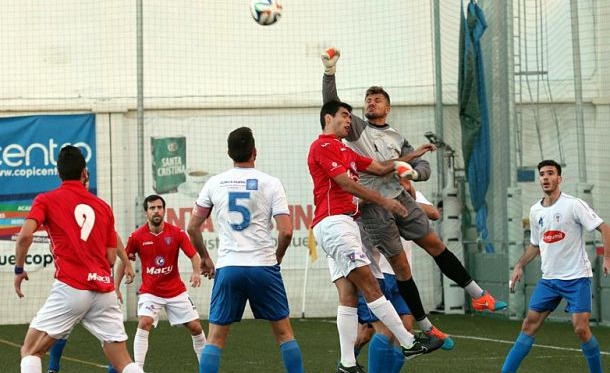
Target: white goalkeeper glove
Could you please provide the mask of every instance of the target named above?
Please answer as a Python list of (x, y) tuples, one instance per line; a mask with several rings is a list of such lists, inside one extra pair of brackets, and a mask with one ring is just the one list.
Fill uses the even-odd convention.
[(420, 177), (419, 176), (418, 172), (412, 168), (412, 167), (409, 163), (401, 161), (394, 161), (394, 168), (396, 172), (399, 177), (408, 179), (409, 180), (416, 180)]
[(340, 49), (332, 47), (326, 50), (321, 56), (321, 58), (325, 68), (324, 74), (329, 75), (334, 75), (336, 71), (336, 64), (340, 56)]

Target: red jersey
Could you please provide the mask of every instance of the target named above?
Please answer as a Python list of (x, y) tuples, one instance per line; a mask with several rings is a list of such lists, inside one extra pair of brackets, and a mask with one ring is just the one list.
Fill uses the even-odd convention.
[(191, 243), (186, 233), (178, 227), (165, 222), (162, 232), (155, 234), (149, 230), (148, 223), (142, 226), (130, 235), (126, 248), (126, 252), (130, 260), (135, 260), (136, 253), (140, 258), (142, 265), (142, 284), (140, 288), (140, 293), (146, 293), (165, 298), (174, 297), (186, 291), (186, 288), (180, 277), (178, 265), (179, 248), (190, 258), (196, 254), (196, 250)]
[(327, 216), (343, 214), (357, 214), (358, 206), (354, 196), (350, 193), (343, 190), (332, 178), (345, 172), (353, 180), (357, 182), (359, 178), (358, 172), (366, 169), (372, 163), (372, 159), (359, 155), (344, 144), (334, 135), (328, 135), (322, 134), (310, 147), (308, 158), (308, 165), (314, 186), (314, 196), (315, 212), (312, 227)]
[(33, 219), (40, 225), (44, 224), (52, 243), (56, 270), (55, 278), (77, 289), (101, 292), (109, 292), (114, 290), (114, 284), (111, 275), (111, 269), (106, 257), (107, 247), (117, 248), (117, 242), (114, 224), (114, 218), (111, 208), (106, 202), (89, 192), (80, 181), (64, 181), (59, 188), (39, 195), (35, 198), (31, 210), (25, 219)]

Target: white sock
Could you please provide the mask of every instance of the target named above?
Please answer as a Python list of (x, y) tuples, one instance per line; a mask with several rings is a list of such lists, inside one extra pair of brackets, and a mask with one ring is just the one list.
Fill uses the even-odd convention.
[(143, 369), (144, 364), (147, 353), (148, 347), (148, 338), (149, 332), (145, 330), (138, 328), (135, 335), (134, 340), (134, 359), (136, 364), (142, 369)]
[(406, 330), (400, 318), (392, 304), (383, 296), (370, 303), (367, 303), (368, 307), (373, 313), (393, 334), (398, 340), (403, 347), (411, 347), (414, 341), (414, 336)]
[(425, 332), (428, 332), (432, 330), (433, 328), (433, 326), (427, 317), (425, 317), (425, 318), (419, 321), (418, 322), (419, 327)]
[(41, 373), (42, 371), (42, 366), (41, 359), (36, 356), (30, 355), (22, 358), (21, 361), (20, 365), (21, 369), (21, 373)]
[(356, 359), (354, 349), (355, 343), (357, 339), (358, 321), (357, 308), (344, 306), (339, 305), (337, 309), (337, 327), (339, 336), (341, 355), (341, 364), (346, 367), (351, 367), (356, 365)]
[(472, 298), (477, 298), (481, 297), (484, 293), (484, 290), (473, 280), (464, 288)]
[(193, 343), (193, 347), (197, 357), (198, 361), (200, 361), (201, 354), (203, 350), (206, 343), (206, 339), (205, 334), (203, 331), (202, 333), (196, 336), (192, 336)]
[(144, 373), (144, 372), (141, 367), (140, 367), (135, 363), (131, 363), (125, 366), (121, 373)]

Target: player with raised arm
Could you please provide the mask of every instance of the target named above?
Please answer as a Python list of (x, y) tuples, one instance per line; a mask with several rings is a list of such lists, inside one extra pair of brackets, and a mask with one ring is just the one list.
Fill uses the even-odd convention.
[[(188, 232), (194, 245), (203, 256), (209, 258), (202, 237), (200, 228), (212, 211), (219, 234), (220, 241), (217, 266), (210, 306), (208, 343), (204, 349), (200, 365), (200, 373), (214, 373), (219, 371), (221, 357), (231, 324), (240, 321), (248, 300), (255, 318), (270, 321), (272, 330), (279, 347), (285, 368), (288, 373), (300, 373), (304, 371), (301, 350), (294, 337), (289, 318), (289, 307), (280, 269), (280, 265), (292, 238), (293, 228), (285, 192), (280, 180), (255, 169), (255, 162), (257, 155), (254, 138), (250, 128), (242, 127), (231, 132), (228, 137), (228, 153), (234, 163), (233, 168), (209, 179), (203, 187), (196, 202), (188, 226)], [(202, 270), (210, 277), (214, 276), (214, 268), (211, 260), (202, 266)], [(277, 247), (274, 246), (271, 231), (272, 218), (275, 222), (278, 232)]]
[[(357, 154), (340, 141), (348, 135), (351, 125), (351, 105), (338, 101), (330, 101), (321, 106), (320, 121), (323, 133), (311, 145), (307, 162), (314, 186), (314, 197), (315, 211), (312, 226), (316, 240), (328, 256), (331, 278), (337, 288), (339, 296), (339, 304), (337, 312), (337, 326), (339, 334), (341, 350), (341, 359), (336, 372), (360, 372), (354, 353), (358, 321), (357, 313), (358, 289), (362, 292), (369, 308), (390, 330), (400, 342), (405, 357), (412, 358), (439, 348), (443, 341), (433, 336), (416, 338), (405, 329), (396, 311), (383, 294), (376, 279), (369, 266), (370, 262), (364, 249), (362, 232), (356, 219), (360, 214), (358, 199), (363, 199), (369, 204), (376, 204), (396, 215), (405, 216), (408, 210), (394, 199), (386, 198), (375, 191), (366, 189), (358, 183), (359, 171), (384, 175), (394, 171), (393, 161), (378, 162)], [(433, 145), (428, 144), (421, 147), (416, 151), (402, 157), (399, 161), (407, 161), (420, 156), (426, 152), (435, 149)]]
[(62, 183), (60, 187), (52, 191), (40, 194), (36, 197), (17, 238), (14, 288), (20, 298), (24, 296), (21, 287), (23, 280), (28, 280), (28, 274), (23, 268), (35, 231), (44, 224), (52, 243), (56, 269), (54, 283), (49, 296), (30, 324), (21, 351), (21, 373), (42, 373), (41, 358), (57, 340), (66, 337), (78, 321), (102, 343), (104, 352), (111, 364), (121, 373), (143, 373), (139, 366), (131, 361), (126, 346), (127, 335), (124, 328), (122, 311), (119, 306), (111, 275), (111, 266), (115, 263), (117, 242), (112, 211), (108, 204), (85, 189), (88, 178), (85, 159), (78, 148), (68, 145), (60, 150), (57, 160), (57, 170)]
[(568, 302), (565, 311), (571, 313), (574, 330), (581, 343), (581, 348), (586, 359), (591, 373), (602, 373), (599, 343), (590, 330), (589, 320), (592, 307), (591, 284), (592, 270), (583, 239), (584, 232), (596, 230), (601, 232), (604, 249), (604, 259), (603, 270), (606, 277), (610, 268), (610, 228), (583, 200), (561, 192), (559, 186), (562, 181), (562, 167), (554, 160), (544, 160), (538, 164), (539, 178), (544, 197), (531, 207), (529, 217), (531, 233), (530, 244), (515, 266), (509, 283), (512, 292), (518, 281), (522, 278), (524, 267), (537, 256), (541, 256), (542, 278), (538, 281), (530, 300), (526, 317), (522, 325), (521, 332), (507, 356), (502, 369), (502, 373), (514, 373), (531, 349), (536, 334), (549, 314), (557, 307), (563, 298)]
[[(411, 276), (410, 267), (402, 249), (401, 237), (415, 242), (432, 256), (442, 273), (466, 290), (472, 298), (472, 308), (478, 311), (495, 311), (507, 308), (507, 303), (495, 299), (475, 282), (459, 260), (443, 243), (430, 226), (426, 215), (410, 195), (404, 191), (396, 175), (390, 174), (383, 176), (364, 174), (359, 183), (368, 189), (377, 190), (385, 197), (396, 200), (408, 209), (409, 214), (403, 217), (392, 213), (375, 204), (367, 204), (362, 207), (362, 220), (374, 246), (378, 247), (394, 269), (401, 294), (409, 306), (420, 327), (428, 334), (433, 334), (443, 339), (447, 336), (432, 325), (427, 317), (421, 301), (417, 287)], [(411, 152), (413, 148), (406, 139), (385, 121), (391, 109), (389, 94), (382, 87), (369, 87), (365, 94), (365, 116), (367, 120), (354, 116), (350, 130), (346, 137), (348, 146), (361, 155), (380, 161), (386, 161)], [(325, 68), (322, 91), (324, 103), (338, 99), (335, 80), (336, 65), (341, 52), (335, 48), (330, 48), (321, 56)], [(428, 179), (431, 172), (429, 163), (421, 158), (410, 160), (411, 167), (400, 176), (417, 181), (424, 181)]]
[[(126, 252), (130, 260), (135, 261), (138, 255), (142, 264), (142, 283), (139, 290), (138, 309), (138, 325), (134, 340), (134, 360), (143, 369), (148, 349), (148, 336), (153, 327), (157, 325), (161, 310), (165, 310), (169, 322), (172, 326), (183, 325), (188, 329), (191, 335), (196, 358), (199, 359), (206, 342), (206, 338), (200, 322), (198, 313), (186, 290), (186, 286), (181, 280), (178, 265), (178, 258), (181, 250), (189, 257), (192, 265), (192, 271), (190, 282), (192, 287), (199, 287), (201, 282), (200, 267), (200, 257), (183, 230), (164, 221), (165, 211), (165, 201), (160, 195), (148, 195), (143, 202), (143, 208), (146, 214), (147, 222), (131, 234), (127, 243)], [(123, 268), (127, 264), (122, 262), (115, 280), (115, 287), (119, 286), (122, 279)]]

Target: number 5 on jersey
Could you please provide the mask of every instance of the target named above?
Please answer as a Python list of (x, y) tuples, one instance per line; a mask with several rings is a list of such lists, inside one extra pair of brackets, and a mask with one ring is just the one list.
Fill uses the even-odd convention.
[(238, 213), (242, 215), (242, 222), (239, 224), (230, 224), (231, 228), (237, 231), (241, 231), (245, 229), (250, 225), (251, 219), (251, 213), (247, 206), (239, 204), (240, 200), (244, 199), (247, 200), (250, 198), (250, 192), (229, 192), (228, 196), (229, 202), (229, 211)]

